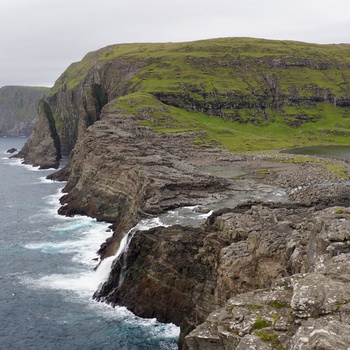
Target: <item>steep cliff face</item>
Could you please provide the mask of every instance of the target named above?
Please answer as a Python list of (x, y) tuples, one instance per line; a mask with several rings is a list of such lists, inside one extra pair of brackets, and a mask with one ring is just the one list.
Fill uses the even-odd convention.
[[(136, 232), (127, 250), (114, 262), (110, 276), (94, 297), (112, 304), (124, 305), (141, 317), (155, 317), (164, 322), (175, 322), (181, 329), (179, 342), (180, 348), (195, 350), (214, 349), (245, 349), (248, 343), (256, 348), (277, 349), (297, 349), (298, 344), (308, 345), (303, 336), (312, 338), (311, 333), (321, 327), (328, 320), (337, 320), (336, 327), (347, 326), (348, 311), (344, 306), (340, 312), (337, 305), (347, 303), (346, 283), (342, 268), (336, 273), (336, 259), (342, 262), (339, 266), (345, 266), (350, 250), (347, 243), (348, 208), (332, 207), (320, 211), (309, 205), (252, 203), (220, 211), (208, 219), (204, 228), (194, 228), (175, 226)], [(346, 344), (347, 336), (338, 340)], [(337, 321), (340, 314), (344, 316), (343, 321)], [(329, 343), (337, 343), (335, 339)]]
[[(223, 303), (219, 295), (215, 295), (215, 289), (217, 277), (216, 264), (217, 266), (220, 242), (216, 236), (210, 238), (208, 233), (201, 229), (173, 226), (169, 228), (156, 228), (146, 232), (137, 232), (128, 249), (118, 262), (114, 264), (113, 270), (108, 280), (94, 296), (96, 299), (116, 305), (124, 305), (139, 316), (150, 318), (156, 318), (163, 322), (171, 322), (180, 326), (182, 334), (187, 334), (199, 323), (203, 322), (208, 314)], [(126, 261), (126, 265), (122, 265), (122, 261)], [(181, 343), (184, 336), (180, 336)]]
[(33, 130), (38, 113), (38, 101), (48, 94), (50, 88), (38, 87), (10, 86), (5, 86), (0, 89), (0, 136), (29, 136)]
[(61, 148), (62, 154), (70, 154), (75, 144), (79, 137), (84, 135), (86, 129), (100, 119), (100, 114), (102, 107), (115, 98), (126, 94), (130, 92), (130, 79), (145, 65), (142, 59), (132, 62), (122, 59), (113, 60), (104, 62), (98, 61), (99, 51), (87, 55), (80, 64), (74, 64), (69, 67), (56, 82), (47, 100), (50, 106), (56, 122), (57, 131), (61, 141)]
[(18, 158), (24, 158), (24, 164), (31, 164), (35, 166), (39, 166), (43, 169), (48, 168), (57, 168), (61, 157), (60, 141), (56, 131), (55, 122), (48, 104), (43, 99), (39, 103), (39, 113), (34, 131), (24, 146), (19, 153), (14, 156)]

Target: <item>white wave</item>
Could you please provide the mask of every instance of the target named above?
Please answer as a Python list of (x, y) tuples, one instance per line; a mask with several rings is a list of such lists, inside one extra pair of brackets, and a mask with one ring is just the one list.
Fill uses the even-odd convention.
[(199, 214), (198, 217), (200, 219), (206, 219), (210, 216), (212, 215), (213, 211), (214, 210), (211, 210), (207, 213)]
[(53, 180), (47, 179), (47, 177), (45, 176), (41, 176), (43, 177), (39, 177), (39, 182), (37, 183), (51, 184), (56, 182)]
[(110, 236), (110, 232), (108, 232), (108, 223), (98, 223), (93, 219), (85, 217), (80, 217), (77, 219), (74, 218), (64, 224), (52, 227), (51, 231), (63, 233), (73, 238), (57, 242), (53, 241), (49, 242), (48, 241), (31, 243), (25, 245), (25, 249), (39, 250), (44, 253), (51, 254), (59, 253), (72, 254), (71, 260), (79, 264), (85, 264), (92, 267), (97, 263), (93, 259), (97, 258), (97, 253), (96, 253), (100, 246), (100, 244)]
[(8, 161), (7, 164), (14, 166), (22, 166), (23, 159), (17, 158), (3, 157), (5, 158), (1, 158)]
[(112, 307), (108, 304), (91, 301), (89, 305), (90, 308), (92, 308), (104, 317), (113, 320), (123, 321), (124, 324), (130, 324), (130, 325), (144, 328), (148, 328), (153, 337), (157, 337), (165, 339), (178, 339), (180, 329), (175, 325), (171, 323), (166, 324), (158, 322), (155, 318), (141, 318), (135, 315), (125, 307), (120, 306)]
[(22, 158), (13, 158), (5, 157), (1, 159), (5, 159), (8, 160), (8, 164), (12, 166), (21, 166), (27, 169), (28, 170), (33, 171), (48, 172), (57, 171), (57, 169), (53, 168), (44, 169), (40, 169), (40, 166), (36, 166), (29, 164), (25, 164), (23, 163), (24, 159)]

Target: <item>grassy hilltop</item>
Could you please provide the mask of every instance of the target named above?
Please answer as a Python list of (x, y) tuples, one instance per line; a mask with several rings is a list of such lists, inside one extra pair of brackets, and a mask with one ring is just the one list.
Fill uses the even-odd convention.
[[(224, 38), (184, 43), (126, 44), (110, 46), (86, 55), (82, 61), (71, 65), (57, 81), (50, 94), (54, 96), (59, 91), (69, 91), (85, 84), (92, 71), (98, 69), (100, 73), (99, 93), (109, 96), (108, 101), (117, 111), (142, 114), (144, 118), (143, 124), (151, 127), (158, 132), (201, 131), (194, 134), (199, 148), (217, 143), (233, 151), (265, 150), (305, 145), (326, 144), (348, 144), (350, 132), (350, 45), (320, 45), (289, 41), (279, 41), (245, 38)], [(123, 88), (111, 81), (111, 62), (118, 62), (127, 70), (137, 65), (141, 68), (126, 81)]]

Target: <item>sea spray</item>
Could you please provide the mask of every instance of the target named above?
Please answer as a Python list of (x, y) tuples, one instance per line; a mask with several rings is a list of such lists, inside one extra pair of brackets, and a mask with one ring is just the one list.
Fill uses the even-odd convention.
[(126, 269), (126, 257), (128, 248), (131, 241), (136, 232), (148, 230), (152, 228), (162, 226), (166, 227), (170, 226), (163, 223), (160, 218), (156, 217), (157, 218), (143, 219), (137, 224), (129, 230), (127, 234), (123, 237), (119, 245), (119, 247), (115, 255), (102, 260), (97, 269), (96, 272), (100, 277), (102, 275), (101, 282), (104, 282), (107, 278), (112, 269), (113, 264), (119, 263), (121, 266), (119, 278), (117, 286), (120, 287), (124, 280)]

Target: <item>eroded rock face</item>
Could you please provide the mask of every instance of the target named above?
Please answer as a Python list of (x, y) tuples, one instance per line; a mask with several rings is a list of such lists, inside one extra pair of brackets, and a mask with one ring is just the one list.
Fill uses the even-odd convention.
[(73, 69), (79, 63), (73, 63), (66, 72), (63, 73), (56, 82), (55, 86), (61, 86), (58, 90), (47, 99), (50, 106), (56, 119), (59, 123), (58, 133), (61, 141), (61, 148), (62, 154), (69, 155), (78, 139), (82, 137), (88, 127), (100, 119), (101, 110), (107, 103), (117, 97), (122, 96), (128, 93), (130, 88), (130, 80), (136, 73), (140, 71), (145, 64), (141, 59), (137, 61), (129, 62), (123, 59), (117, 59), (105, 64), (97, 63), (98, 51), (86, 54), (86, 61), (96, 61), (86, 75), (83, 80), (72, 89), (67, 88), (66, 84), (70, 83), (70, 78), (66, 76), (69, 72), (69, 69)]
[(206, 315), (221, 304), (220, 296), (215, 294), (215, 288), (217, 277), (216, 269), (218, 252), (220, 244), (215, 237), (210, 238), (204, 230), (199, 228), (184, 228), (180, 226), (173, 226), (168, 228), (160, 227), (145, 232), (141, 231), (136, 233), (128, 249), (121, 258), (114, 263), (109, 279), (94, 296), (97, 299), (116, 305), (124, 305), (138, 315), (145, 317), (154, 317), (163, 322), (173, 322), (180, 326), (184, 334), (193, 329), (200, 320), (205, 320)]
[[(323, 310), (334, 310), (334, 304), (329, 305), (322, 300), (324, 293), (331, 294), (340, 288), (338, 284), (323, 291), (313, 287), (314, 283), (328, 284), (327, 276), (316, 269), (331, 261), (337, 254), (348, 253), (347, 208), (327, 208), (329, 204), (346, 204), (348, 199), (332, 190), (327, 198), (313, 196), (311, 201), (296, 204), (250, 203), (219, 211), (210, 217), (204, 226), (198, 229), (179, 227), (159, 228), (146, 232), (137, 232), (131, 242), (127, 253), (114, 263), (110, 278), (95, 295), (96, 299), (113, 304), (125, 305), (139, 316), (154, 317), (164, 322), (173, 322), (181, 327), (180, 347), (192, 349), (243, 349), (247, 347), (271, 348), (273, 343), (289, 346), (292, 334), (296, 333), (302, 323), (312, 317), (323, 317)], [(195, 150), (192, 138), (185, 134), (156, 134), (150, 128), (140, 125), (138, 116), (121, 113), (110, 104), (103, 108), (100, 119), (87, 129), (84, 137), (78, 140), (67, 166), (52, 177), (68, 180), (60, 212), (67, 215), (86, 214), (113, 223), (114, 235), (101, 247), (100, 254), (102, 258), (115, 254), (122, 236), (141, 218), (152, 216), (183, 205), (212, 204), (220, 198), (240, 191), (254, 191), (264, 188), (249, 180), (229, 180), (198, 172), (193, 164), (200, 164), (211, 153), (211, 158), (229, 163), (235, 160), (221, 150)], [(297, 175), (287, 178), (292, 187), (297, 181)], [(232, 298), (243, 298), (248, 301), (231, 304)], [(285, 180), (274, 177), (275, 184)], [(314, 300), (306, 299), (309, 294), (314, 294)], [(231, 305), (237, 310), (230, 313)], [(268, 332), (273, 325), (273, 335)], [(316, 176), (311, 183), (318, 183)]]
[[(184, 349), (298, 349), (307, 337), (312, 342), (324, 343), (334, 349), (347, 343), (347, 336), (326, 338), (322, 336), (343, 324), (349, 326), (349, 310), (347, 306), (350, 296), (348, 288), (350, 254), (343, 245), (347, 245), (350, 207), (335, 207), (319, 210), (313, 206), (298, 204), (251, 203), (220, 211), (210, 217), (204, 226), (196, 229), (179, 226), (136, 232), (125, 254), (115, 261), (109, 279), (95, 295), (96, 299), (113, 304), (124, 305), (141, 317), (155, 317), (164, 322), (173, 322), (181, 327), (179, 346)], [(331, 321), (332, 325), (324, 330), (323, 324)]]

